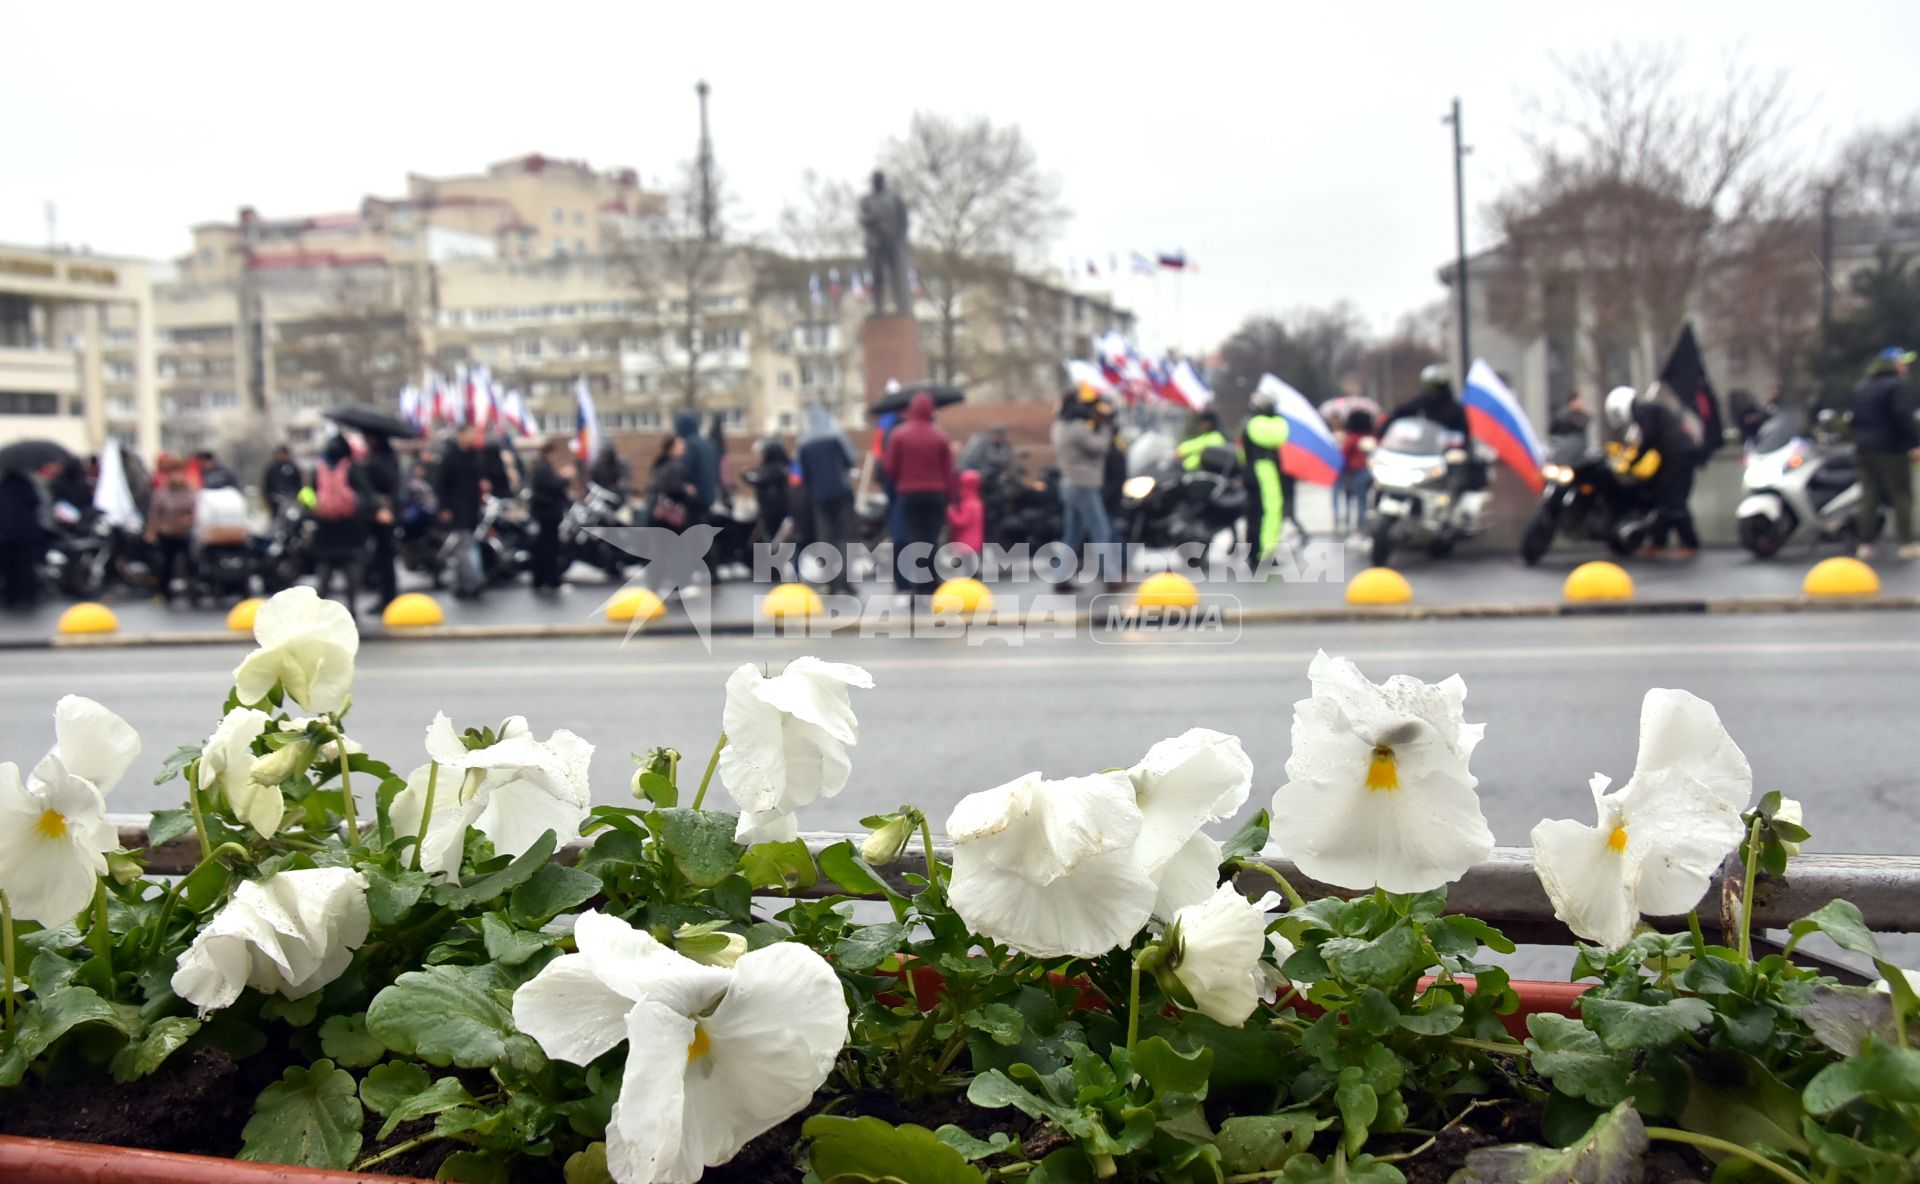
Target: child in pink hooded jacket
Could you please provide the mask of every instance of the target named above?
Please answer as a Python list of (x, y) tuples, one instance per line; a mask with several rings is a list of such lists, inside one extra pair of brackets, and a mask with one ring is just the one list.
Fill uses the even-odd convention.
[(984, 507), (979, 495), (980, 473), (969, 468), (958, 473), (958, 495), (946, 510), (951, 542), (957, 547), (979, 556), (984, 546)]

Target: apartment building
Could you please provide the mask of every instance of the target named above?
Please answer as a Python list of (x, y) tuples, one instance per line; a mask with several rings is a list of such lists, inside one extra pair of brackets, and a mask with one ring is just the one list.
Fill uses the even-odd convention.
[(156, 318), (147, 263), (97, 255), (0, 245), (0, 441), (21, 438), (49, 438), (79, 453), (95, 453), (110, 434), (149, 454), (159, 446), (161, 413), (156, 394)]

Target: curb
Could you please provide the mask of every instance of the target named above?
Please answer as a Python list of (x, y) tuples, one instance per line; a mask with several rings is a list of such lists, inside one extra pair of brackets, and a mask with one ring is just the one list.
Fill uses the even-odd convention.
[[(1920, 593), (1844, 599), (1827, 599), (1802, 596), (1727, 597), (1581, 603), (1544, 602), (1238, 609), (1223, 613), (1225, 623), (1244, 625), (1318, 624), (1393, 621), (1524, 619), (1658, 615), (1731, 615), (1804, 612), (1848, 613), (1920, 610)], [(627, 636), (627, 625), (594, 622), (432, 626), (389, 631), (381, 628), (362, 633), (363, 642), (406, 642), (464, 640), (538, 640)], [(0, 639), (0, 651), (64, 649), (103, 649), (252, 644), (251, 634), (223, 630), (137, 634), (84, 634)], [(713, 637), (759, 636), (760, 622), (734, 620), (712, 622), (706, 632)], [(700, 633), (689, 622), (672, 620), (636, 630), (634, 636), (692, 637)], [(1043, 620), (1087, 628), (1099, 624), (1090, 610), (1080, 608), (1071, 618), (1048, 613)], [(1018, 628), (1027, 621), (1025, 613), (993, 618), (993, 626)], [(851, 619), (832, 628), (833, 633), (857, 628), (862, 622)], [(790, 634), (776, 627), (772, 637), (819, 635), (809, 631)]]

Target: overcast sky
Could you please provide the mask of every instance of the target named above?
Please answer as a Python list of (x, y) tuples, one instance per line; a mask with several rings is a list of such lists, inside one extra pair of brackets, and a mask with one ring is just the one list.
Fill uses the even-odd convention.
[[(1525, 174), (1523, 97), (1553, 86), (1552, 56), (1619, 39), (1677, 41), (1708, 83), (1735, 46), (1757, 67), (1788, 68), (1806, 115), (1795, 131), (1796, 150), (1812, 161), (1861, 125), (1890, 123), (1920, 106), (1920, 37), (1910, 2), (1474, 3), (1005, 4), (973, 1), (932, 4), (411, 3), (217, 4), (168, 2), (6, 5), (7, 68), (0, 74), (0, 242), (45, 243), (45, 202), (57, 202), (59, 239), (113, 253), (169, 258), (186, 250), (188, 226), (252, 204), (268, 216), (351, 210), (364, 193), (400, 194), (406, 172), (459, 173), (532, 150), (665, 178), (695, 148), (695, 79), (709, 80), (716, 150), (751, 222), (768, 229), (805, 169), (858, 178), (916, 108), (1020, 123), (1063, 186), (1072, 217), (1054, 261), (1185, 249), (1200, 271), (1181, 280), (1125, 281), (1117, 294), (1142, 314), (1144, 338), (1209, 348), (1249, 314), (1351, 299), (1378, 330), (1443, 295), (1434, 272), (1453, 252), (1451, 142), (1440, 118), (1455, 95), (1465, 102), (1470, 213)], [(1476, 212), (1469, 225), (1469, 249), (1486, 245), (1490, 231)]]

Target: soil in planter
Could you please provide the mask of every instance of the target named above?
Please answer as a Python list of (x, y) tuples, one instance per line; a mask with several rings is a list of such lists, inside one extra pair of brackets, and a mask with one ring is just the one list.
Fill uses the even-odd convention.
[[(1511, 1102), (1478, 1110), (1438, 1133), (1431, 1145), (1411, 1159), (1397, 1164), (1410, 1184), (1446, 1184), (1462, 1166), (1471, 1151), (1500, 1144), (1545, 1142), (1540, 1127), (1542, 1108), (1538, 1103)], [(1643, 1161), (1644, 1171), (1643, 1184), (1704, 1184), (1712, 1171), (1689, 1150), (1656, 1144)]]
[(258, 1093), (280, 1073), (269, 1058), (256, 1057), (238, 1064), (216, 1049), (187, 1049), (172, 1057), (153, 1076), (123, 1085), (106, 1078), (14, 1089), (0, 1101), (0, 1133), (232, 1158), (240, 1151), (242, 1133)]

